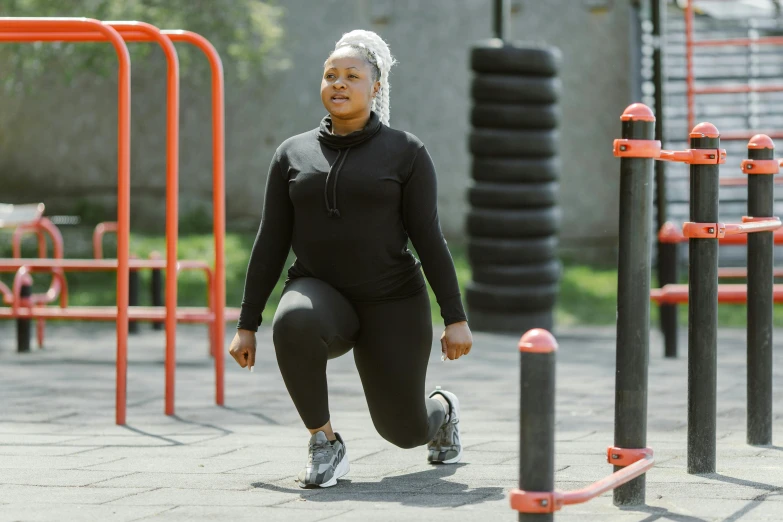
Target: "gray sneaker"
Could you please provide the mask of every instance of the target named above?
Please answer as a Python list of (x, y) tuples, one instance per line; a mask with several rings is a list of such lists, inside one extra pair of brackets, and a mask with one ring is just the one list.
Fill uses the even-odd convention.
[(322, 430), (312, 435), (309, 442), (309, 453), (307, 466), (298, 476), (299, 487), (303, 488), (322, 487), (330, 487), (336, 485), (337, 479), (342, 477), (348, 473), (350, 468), (345, 445), (339, 434), (335, 433), (337, 440), (332, 443), (329, 442), (326, 435)]
[(441, 427), (436, 434), (435, 438), (428, 443), (428, 462), (434, 464), (453, 464), (459, 462), (462, 456), (462, 447), (459, 430), (459, 401), (455, 394), (441, 389), (437, 387), (429, 396), (431, 398), (437, 394), (442, 395), (450, 405), (450, 412), (445, 423)]

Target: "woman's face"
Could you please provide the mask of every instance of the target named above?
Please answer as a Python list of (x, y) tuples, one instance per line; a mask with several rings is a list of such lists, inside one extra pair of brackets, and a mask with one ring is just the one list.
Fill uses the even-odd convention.
[(321, 97), (326, 110), (334, 117), (342, 119), (349, 119), (362, 116), (370, 112), (373, 95), (377, 93), (380, 87), (380, 82), (373, 79), (372, 66), (364, 59), (355, 55), (355, 51), (348, 48), (338, 50), (326, 61), (321, 86)]

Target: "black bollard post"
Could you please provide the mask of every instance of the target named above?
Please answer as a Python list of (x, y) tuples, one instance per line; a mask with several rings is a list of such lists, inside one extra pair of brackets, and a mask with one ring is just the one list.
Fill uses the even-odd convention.
[[(772, 389), (773, 367), (772, 347), (773, 329), (773, 231), (748, 234), (747, 251), (747, 406), (747, 443), (751, 445), (768, 445), (772, 443)], [(774, 158), (774, 143), (767, 135), (756, 135), (748, 143), (748, 157), (750, 161), (743, 162), (743, 171), (748, 174), (748, 217), (773, 217), (774, 198), (773, 175), (778, 172), (778, 165)]]
[(511, 492), (511, 506), (519, 512), (518, 521), (523, 522), (553, 522), (553, 512), (560, 506), (554, 506), (554, 461), (555, 447), (554, 442), (555, 420), (555, 370), (557, 343), (555, 339), (548, 331), (541, 329), (534, 329), (527, 332), (519, 341), (520, 359), (520, 422), (519, 489)]
[[(163, 294), (163, 284), (162, 269), (156, 268), (151, 271), (151, 301), (153, 306), (157, 307), (161, 307), (164, 305)], [(153, 321), (152, 326), (153, 330), (163, 330), (164, 326), (164, 323), (160, 321)], [(150, 259), (161, 259), (161, 256), (157, 252), (153, 252), (150, 256)]]
[[(660, 324), (664, 340), (664, 355), (668, 358), (677, 358), (677, 352), (678, 320), (678, 308), (676, 304), (663, 304), (659, 306), (660, 320)], [(678, 275), (678, 243), (658, 242), (658, 273), (661, 287), (667, 284), (673, 284), (677, 283)]]
[[(17, 349), (18, 353), (25, 353), (30, 352), (31, 348), (32, 328), (33, 320), (24, 318), (16, 318)], [(20, 297), (24, 305), (29, 304), (25, 302), (32, 296), (32, 286), (29, 284), (23, 284), (20, 290)]]
[[(651, 216), (653, 197), (653, 157), (624, 157), (620, 153), (620, 193), (617, 328), (615, 418), (614, 447), (626, 449), (646, 448), (647, 414), (647, 385), (649, 350), (649, 325), (651, 261)], [(626, 140), (646, 140), (649, 144), (658, 143), (653, 141), (655, 118), (651, 110), (643, 104), (633, 104), (627, 108), (622, 116), (622, 137)], [(614, 504), (620, 506), (639, 505), (645, 503), (645, 476), (643, 475), (614, 490)], [(621, 468), (615, 465), (615, 471)]]
[[(666, 7), (666, 0), (652, 0), (650, 4), (651, 10), (653, 45), (653, 82), (655, 90), (655, 106), (656, 124), (655, 139), (664, 143), (664, 82), (663, 51), (665, 41)], [(678, 280), (678, 244), (658, 241), (658, 254), (657, 265), (658, 283), (660, 287), (670, 284), (676, 284)], [(676, 304), (662, 304), (658, 306), (660, 318), (660, 326), (664, 339), (665, 358), (677, 358), (678, 313)], [(655, 164), (656, 207), (656, 224), (659, 231), (665, 226), (667, 215), (666, 162), (658, 160)]]
[(509, 38), (509, 28), (511, 5), (510, 0), (494, 0), (493, 5), (493, 33), (494, 37), (499, 39), (504, 40)]
[[(129, 306), (139, 306), (139, 271), (131, 269), (129, 272)], [(135, 334), (139, 332), (139, 325), (137, 320), (128, 320), (128, 334)]]
[[(707, 229), (708, 234), (715, 233), (715, 237), (689, 237), (689, 282), (688, 367), (688, 411), (687, 466), (688, 473), (695, 474), (714, 473), (716, 468), (716, 392), (717, 370), (717, 326), (718, 242), (716, 229)], [(718, 130), (710, 123), (700, 123), (690, 132), (690, 148), (715, 150), (715, 164), (690, 164), (690, 218), (692, 222), (706, 224), (717, 224), (719, 215), (719, 180), (720, 142)]]

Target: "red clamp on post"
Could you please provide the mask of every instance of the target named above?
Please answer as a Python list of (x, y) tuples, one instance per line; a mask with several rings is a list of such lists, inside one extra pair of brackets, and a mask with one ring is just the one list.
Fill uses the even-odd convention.
[(561, 509), (563, 505), (563, 494), (557, 491), (549, 492), (533, 492), (517, 489), (513, 489), (510, 493), (510, 500), (511, 508), (521, 513), (538, 514), (552, 513)]
[(691, 239), (696, 238), (704, 238), (717, 239), (724, 238), (726, 234), (726, 226), (722, 223), (703, 223), (685, 222), (683, 225), (683, 235), (687, 238)]
[(777, 174), (779, 171), (779, 166), (777, 160), (746, 159), (742, 161), (741, 166), (743, 173), (748, 174)]
[(724, 164), (726, 159), (726, 149), (688, 149), (684, 151), (673, 151), (661, 150), (659, 160), (685, 163), (691, 165), (703, 165)]
[(631, 139), (615, 139), (613, 143), (614, 157), (641, 158), (659, 158), (661, 151), (661, 142), (657, 140)]
[(650, 447), (634, 449), (631, 449), (612, 447), (607, 448), (607, 460), (609, 464), (625, 467), (639, 461), (653, 456), (653, 451)]

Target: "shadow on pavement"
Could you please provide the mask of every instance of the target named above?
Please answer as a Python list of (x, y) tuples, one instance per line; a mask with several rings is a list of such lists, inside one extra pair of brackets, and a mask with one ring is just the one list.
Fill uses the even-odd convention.
[(637, 506), (635, 507), (625, 507), (619, 508), (620, 511), (625, 512), (635, 512), (648, 513), (651, 515), (639, 522), (654, 522), (660, 520), (679, 522), (710, 522), (709, 520), (693, 516), (674, 513), (665, 508), (646, 506)]
[(377, 503), (382, 502), (397, 503), (408, 506), (441, 508), (446, 507), (456, 507), (467, 504), (473, 505), (488, 501), (502, 500), (506, 495), (503, 487), (488, 487), (470, 488), (467, 484), (443, 479), (452, 476), (460, 468), (468, 464), (458, 464), (445, 466), (434, 466), (428, 470), (396, 476), (384, 477), (379, 481), (340, 480), (336, 486), (326, 489), (301, 489), (297, 486), (287, 487), (262, 482), (252, 483), (253, 487), (276, 492), (296, 494), (310, 502), (331, 502), (348, 501)]

